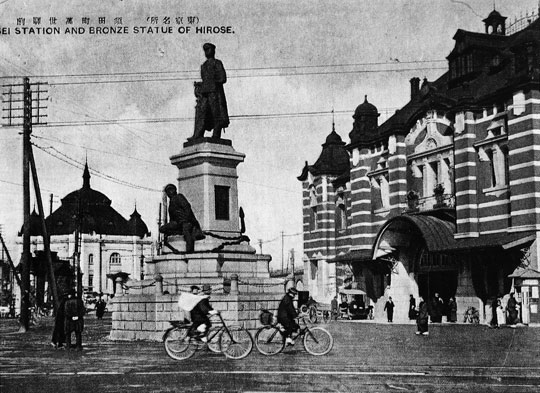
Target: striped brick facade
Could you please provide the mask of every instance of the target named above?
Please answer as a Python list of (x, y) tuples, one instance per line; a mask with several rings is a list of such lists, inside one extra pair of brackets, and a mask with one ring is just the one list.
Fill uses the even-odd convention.
[[(505, 40), (485, 34), (457, 31), (456, 48), (449, 56), (449, 71), (435, 82), (424, 81), (420, 88), (418, 78), (411, 79), (411, 101), (383, 124), (376, 125), (377, 109), (366, 101), (356, 109), (350, 143), (346, 147), (350, 158), (348, 171), (331, 175), (306, 165), (303, 177), (304, 254), (307, 287), (318, 301), (328, 302), (351, 278), (365, 288), (363, 271), (380, 257), (390, 254), (396, 263), (386, 282), (383, 299), (392, 294), (399, 320), (407, 320), (408, 296), (436, 292), (438, 288), (425, 289), (431, 280), (457, 299), (459, 316), (470, 306), (480, 308), (483, 320), (491, 321), (490, 297), (509, 293), (509, 274), (524, 260), (534, 272), (539, 270), (540, 249), (537, 245), (540, 231), (540, 87), (535, 71), (519, 71), (521, 41), (517, 33)], [(464, 78), (455, 68), (463, 47), (481, 40), (498, 49), (504, 41), (516, 56), (515, 63), (505, 63), (497, 68), (479, 68)], [(454, 228), (446, 248), (431, 244), (441, 221)], [(346, 197), (347, 228), (336, 230), (339, 189)], [(389, 229), (398, 217), (410, 214), (421, 218), (402, 221), (412, 223), (410, 229), (395, 226), (401, 233), (394, 236)], [(384, 319), (382, 303), (374, 299), (376, 319)], [(422, 220), (433, 223), (434, 235), (422, 231)], [(445, 288), (445, 275), (458, 286), (454, 289)], [(317, 212), (317, 230), (310, 221), (314, 208)], [(536, 60), (540, 59), (540, 42), (534, 42)], [(442, 185), (441, 196), (435, 188), (438, 184)], [(487, 287), (475, 277), (484, 277)], [(498, 236), (496, 241), (490, 241), (490, 236)], [(491, 45), (485, 38), (494, 39)]]

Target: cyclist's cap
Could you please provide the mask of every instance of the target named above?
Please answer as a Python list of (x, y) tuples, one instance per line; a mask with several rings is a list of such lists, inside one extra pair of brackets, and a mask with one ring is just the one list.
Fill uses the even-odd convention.
[(172, 189), (176, 191), (177, 188), (176, 187), (174, 184), (167, 184), (164, 188), (165, 193), (168, 189)]
[(193, 285), (189, 288), (193, 291), (194, 290), (200, 290), (200, 288), (196, 285)]
[(292, 287), (290, 288), (289, 288), (287, 292), (291, 294), (295, 295), (299, 292), (298, 291), (296, 288)]
[(211, 286), (208, 284), (204, 284), (202, 287), (202, 291), (204, 292), (208, 292), (212, 290)]

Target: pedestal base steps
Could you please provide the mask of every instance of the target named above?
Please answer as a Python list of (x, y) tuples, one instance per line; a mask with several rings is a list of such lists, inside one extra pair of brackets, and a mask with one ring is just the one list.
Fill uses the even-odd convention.
[[(170, 326), (169, 321), (190, 318), (178, 306), (178, 299), (180, 295), (176, 294), (171, 295), (147, 294), (130, 295), (115, 296), (112, 303), (112, 329), (110, 335), (110, 340), (138, 340), (161, 341), (164, 333)], [(272, 293), (226, 294), (212, 294), (210, 300), (212, 307), (219, 311), (228, 325), (240, 325), (250, 330), (252, 335), (260, 325), (259, 318), (261, 309), (266, 309), (275, 312), (284, 293)]]

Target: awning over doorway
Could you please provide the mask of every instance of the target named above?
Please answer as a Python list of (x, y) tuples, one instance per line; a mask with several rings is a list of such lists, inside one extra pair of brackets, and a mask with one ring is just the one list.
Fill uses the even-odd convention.
[(464, 252), (473, 249), (481, 249), (498, 248), (503, 250), (507, 250), (518, 247), (526, 247), (532, 244), (536, 238), (536, 234), (533, 232), (518, 232), (516, 233), (499, 233), (483, 235), (477, 237), (458, 240), (452, 247), (448, 247), (445, 251), (450, 252)]
[(387, 221), (383, 226), (376, 238), (376, 256), (386, 249), (398, 247), (407, 247), (415, 236), (421, 235), (425, 242), (426, 248), (431, 252), (441, 252), (449, 248), (455, 247), (457, 242), (454, 238), (455, 226), (453, 222), (443, 220), (437, 217), (422, 215), (401, 215), (393, 218)]

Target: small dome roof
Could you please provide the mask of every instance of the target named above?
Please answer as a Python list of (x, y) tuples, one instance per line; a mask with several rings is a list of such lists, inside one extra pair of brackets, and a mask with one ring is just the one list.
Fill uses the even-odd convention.
[(132, 235), (134, 235), (138, 236), (142, 238), (148, 234), (148, 228), (135, 207), (135, 211), (131, 214), (130, 219), (128, 222), (128, 227)]
[(367, 94), (365, 97), (365, 101), (356, 108), (355, 113), (353, 117), (356, 118), (362, 115), (367, 115), (378, 116), (379, 114), (377, 109), (373, 104), (369, 103), (367, 99)]

